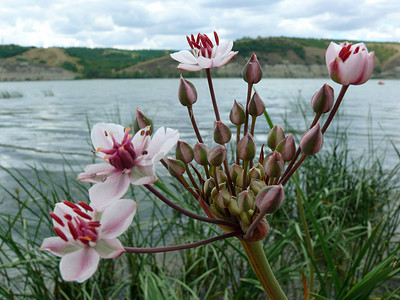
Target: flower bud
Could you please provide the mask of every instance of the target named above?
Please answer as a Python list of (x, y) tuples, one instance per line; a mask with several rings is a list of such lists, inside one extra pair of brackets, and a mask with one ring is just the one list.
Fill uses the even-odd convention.
[(249, 187), (252, 192), (256, 195), (258, 194), (260, 190), (266, 186), (266, 183), (262, 180), (253, 179), (250, 184)]
[(284, 161), (287, 162), (292, 160), (294, 156), (296, 151), (294, 139), (292, 135), (293, 134), (290, 134), (286, 137), (277, 145), (276, 150), (277, 151), (282, 155)]
[(251, 217), (249, 213), (247, 212), (241, 212), (240, 215), (240, 223), (241, 229), (245, 232), (247, 231), (251, 223)]
[(230, 121), (235, 125), (240, 125), (244, 124), (245, 120), (245, 113), (243, 105), (235, 100), (234, 99), (234, 104), (230, 112)]
[(263, 102), (256, 91), (253, 95), (249, 102), (248, 106), (248, 110), (249, 114), (253, 117), (255, 117), (259, 116), (263, 114), (265, 110), (265, 106)]
[(307, 154), (308, 155), (313, 155), (319, 152), (322, 147), (323, 143), (323, 136), (320, 127), (319, 123), (317, 123), (317, 124), (305, 133), (302, 137), (300, 141), (300, 147), (303, 153)]
[(258, 83), (262, 78), (262, 70), (256, 55), (253, 53), (251, 57), (244, 67), (242, 72), (242, 76), (245, 82), (250, 83)]
[(326, 84), (324, 84), (319, 91), (316, 92), (312, 98), (311, 102), (311, 106), (315, 113), (323, 114), (326, 113), (330, 111), (333, 105), (334, 101), (334, 91), (332, 87)]
[(178, 90), (178, 98), (180, 102), (183, 106), (192, 106), (197, 100), (197, 92), (193, 84), (190, 82), (186, 80), (181, 76), (180, 78), (180, 82)]
[(215, 182), (213, 178), (210, 178), (206, 180), (203, 185), (203, 191), (206, 199), (208, 199), (211, 195), (212, 190), (215, 188)]
[(222, 145), (228, 143), (231, 139), (231, 130), (225, 125), (220, 121), (215, 121), (214, 124), (214, 141), (217, 143)]
[(264, 239), (268, 234), (270, 230), (270, 227), (264, 216), (261, 221), (253, 232), (251, 236), (247, 241), (252, 242), (260, 241)]
[(273, 186), (268, 186), (262, 189), (258, 194), (256, 198), (256, 204), (260, 211), (265, 214), (269, 214), (273, 213), (278, 210), (281, 206), (284, 199), (284, 190), (282, 185), (271, 185)]
[(134, 132), (136, 133), (141, 129), (145, 128), (148, 126), (150, 126), (150, 132), (153, 132), (153, 124), (152, 120), (148, 117), (138, 108), (136, 108), (136, 111), (134, 123)]
[(236, 164), (232, 164), (229, 171), (230, 172), (230, 176), (232, 180), (233, 181), (234, 181), (235, 183), (236, 179), (243, 170), (242, 167), (235, 163)]
[(230, 212), (232, 215), (236, 216), (240, 215), (241, 211), (238, 205), (236, 198), (232, 196), (230, 200), (228, 208)]
[(263, 178), (265, 176), (265, 172), (262, 164), (260, 163), (256, 163), (253, 167), (258, 169), (259, 170), (261, 174), (261, 178)]
[(209, 207), (211, 214), (212, 214), (214, 218), (222, 220), (225, 218), (223, 214), (221, 212), (218, 206), (217, 206), (213, 204)]
[(180, 160), (175, 159), (171, 157), (167, 157), (168, 169), (169, 173), (174, 177), (180, 178), (185, 172), (185, 164)]
[(240, 159), (244, 161), (249, 161), (255, 158), (256, 146), (253, 136), (249, 133), (246, 133), (242, 139), (239, 142), (237, 146), (237, 154)]
[(227, 156), (227, 152), (225, 147), (221, 145), (219, 145), (215, 147), (208, 152), (208, 160), (211, 166), (219, 166), (223, 163)]
[(216, 195), (215, 200), (216, 205), (217, 205), (221, 208), (228, 208), (230, 201), (231, 196), (229, 192), (226, 190), (220, 190), (218, 194)]
[(197, 142), (193, 148), (194, 154), (194, 160), (199, 164), (204, 166), (209, 164), (208, 161), (208, 153), (210, 150), (208, 146), (202, 143)]
[(244, 188), (244, 169), (237, 177), (235, 183), (237, 187)]
[(264, 160), (264, 169), (266, 174), (270, 177), (276, 177), (280, 176), (283, 170), (284, 166), (284, 161), (281, 154), (276, 151), (274, 151), (268, 155), (267, 156)]
[(276, 147), (285, 137), (283, 130), (278, 126), (276, 124), (270, 131), (267, 138), (267, 143), (268, 147), (272, 150), (275, 150)]
[(184, 162), (185, 163), (190, 163), (194, 158), (194, 152), (191, 146), (186, 143), (182, 141), (178, 141), (176, 146), (175, 153), (176, 159), (178, 159)]
[(227, 181), (227, 176), (223, 170), (220, 169), (216, 172), (217, 178), (218, 183), (226, 183)]
[(250, 180), (253, 179), (261, 179), (261, 177), (262, 179), (261, 172), (258, 168), (252, 167), (249, 171), (249, 176)]
[(255, 203), (255, 196), (253, 192), (248, 190), (245, 190), (239, 194), (237, 198), (238, 205), (242, 212), (246, 212), (252, 208), (254, 203)]

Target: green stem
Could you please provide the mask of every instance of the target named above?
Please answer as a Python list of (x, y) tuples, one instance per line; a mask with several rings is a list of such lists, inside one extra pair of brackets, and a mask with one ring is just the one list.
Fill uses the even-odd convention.
[(256, 274), (258, 279), (269, 297), (273, 300), (288, 300), (285, 294), (282, 290), (272, 271), (264, 252), (260, 241), (256, 242), (247, 242), (243, 240), (240, 240), (242, 245), (251, 264), (253, 269)]

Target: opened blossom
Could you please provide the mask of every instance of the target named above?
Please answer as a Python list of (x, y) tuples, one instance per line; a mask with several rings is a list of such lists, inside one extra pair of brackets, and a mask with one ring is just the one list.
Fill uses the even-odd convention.
[(92, 276), (96, 271), (100, 258), (115, 258), (121, 255), (125, 250), (121, 243), (117, 238), (130, 226), (137, 209), (137, 204), (134, 200), (121, 199), (113, 203), (109, 206), (101, 213), (97, 211), (91, 206), (83, 202), (76, 204), (68, 201), (64, 201), (56, 204), (54, 211), (49, 214), (53, 220), (54, 229), (57, 235), (56, 237), (45, 238), (40, 249), (48, 251), (57, 256), (62, 257), (60, 263), (60, 271), (63, 279), (67, 281), (74, 281), (83, 282)]
[(88, 165), (83, 172), (78, 175), (78, 180), (82, 181), (95, 183), (89, 190), (89, 196), (92, 204), (97, 210), (101, 211), (111, 203), (116, 200), (120, 199), (126, 192), (130, 184), (139, 185), (149, 184), (156, 181), (155, 164), (163, 158), (176, 144), (179, 138), (179, 134), (177, 130), (162, 127), (156, 131), (151, 138), (149, 127), (140, 130), (134, 135), (129, 133), (131, 128), (124, 128), (123, 126), (110, 123), (99, 123), (93, 126), (91, 137), (97, 155), (106, 162), (103, 163)]
[(184, 50), (171, 54), (171, 57), (181, 63), (176, 68), (187, 71), (197, 71), (214, 67), (220, 67), (230, 62), (238, 53), (237, 51), (231, 51), (233, 46), (233, 41), (228, 41), (220, 44), (218, 34), (214, 32), (215, 43), (214, 44), (206, 34), (198, 34), (196, 38), (192, 33), (191, 37), (187, 36), (187, 40), (191, 49), (192, 50)]
[(326, 63), (330, 76), (334, 81), (343, 85), (357, 85), (365, 83), (369, 79), (372, 74), (374, 65), (374, 52), (369, 53), (364, 43), (353, 44), (346, 42), (342, 43), (339, 45), (333, 42), (331, 42), (326, 52)]

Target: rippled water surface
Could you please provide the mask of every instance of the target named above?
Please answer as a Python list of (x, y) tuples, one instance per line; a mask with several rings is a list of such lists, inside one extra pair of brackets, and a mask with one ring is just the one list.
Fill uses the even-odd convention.
[[(126, 126), (131, 125), (136, 107), (140, 107), (154, 121), (155, 127), (168, 126), (179, 130), (183, 139), (193, 144), (195, 137), (187, 117), (186, 108), (180, 105), (177, 98), (178, 79), (134, 79), (130, 80), (101, 80), (18, 82), (0, 82), (0, 165), (4, 167), (28, 168), (28, 165), (45, 166), (51, 170), (61, 170), (64, 157), (77, 169), (91, 162), (88, 125), (103, 121), (119, 121)], [(400, 109), (400, 80), (386, 80), (384, 85), (378, 85), (378, 81), (371, 80), (362, 86), (350, 86), (340, 110), (342, 116), (331, 125), (339, 125), (342, 130), (347, 130), (353, 155), (359, 155), (368, 149), (369, 135), (373, 132), (374, 145), (387, 150), (386, 161), (390, 164), (397, 163), (399, 159), (389, 142), (388, 137), (400, 148), (400, 125), (399, 121)], [(273, 121), (285, 128), (282, 118), (286, 118), (292, 126), (300, 125), (299, 134), (304, 128), (303, 118), (296, 104), (298, 97), (308, 104), (313, 94), (327, 81), (339, 94), (340, 86), (325, 79), (264, 79), (255, 87), (264, 101)], [(214, 85), (222, 120), (229, 122), (229, 112), (234, 99), (243, 103), (246, 96), (247, 85), (240, 79), (214, 79)], [(194, 108), (199, 127), (204, 137), (210, 138), (214, 117), (209, 97), (208, 87), (205, 79), (192, 79), (199, 93), (199, 99)], [(259, 144), (263, 143), (268, 132), (265, 119), (257, 123), (256, 131)], [(0, 182), (6, 179), (6, 174), (0, 170)], [(311, 108), (307, 106), (307, 114), (312, 118)], [(2, 98), (7, 94), (9, 98)]]

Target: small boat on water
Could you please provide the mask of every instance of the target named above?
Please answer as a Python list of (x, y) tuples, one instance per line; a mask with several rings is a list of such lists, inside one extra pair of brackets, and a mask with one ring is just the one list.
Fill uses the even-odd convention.
[(384, 85), (386, 84), (382, 81), (380, 81), (379, 80), (378, 85)]

